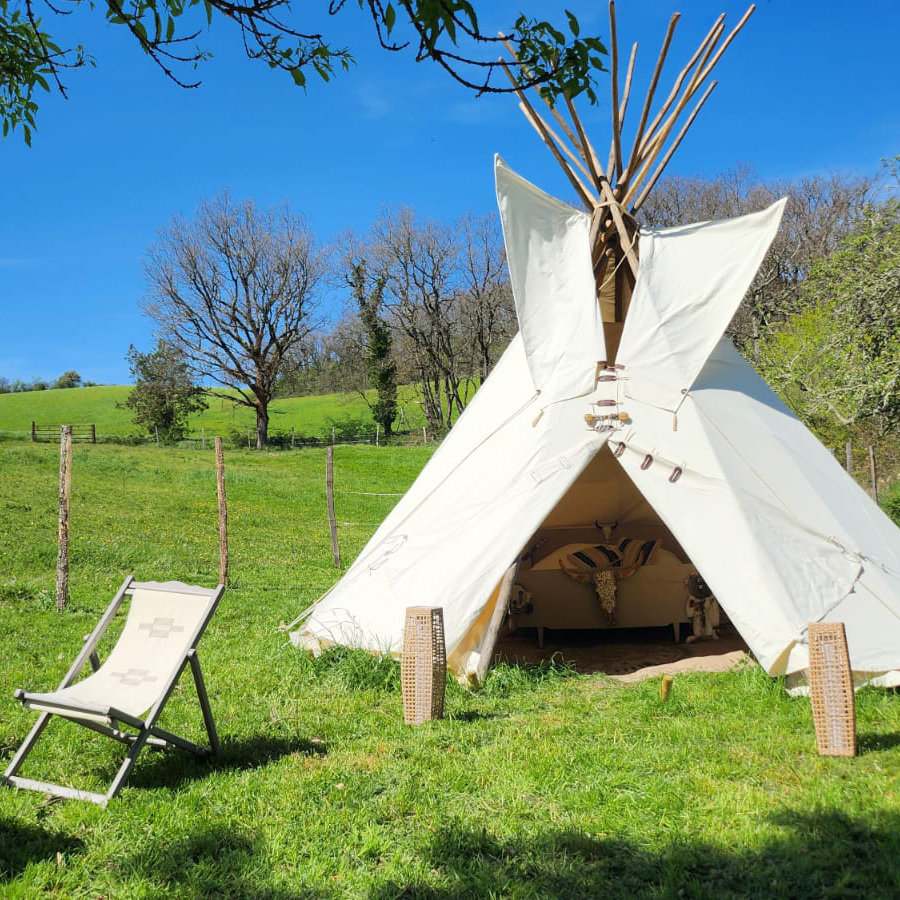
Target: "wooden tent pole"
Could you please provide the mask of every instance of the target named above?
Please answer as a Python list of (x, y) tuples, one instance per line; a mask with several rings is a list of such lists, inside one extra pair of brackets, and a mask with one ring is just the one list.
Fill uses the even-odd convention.
[[(584, 162), (588, 162), (587, 149), (582, 147), (569, 125), (555, 106), (550, 104), (535, 84), (534, 89), (550, 113), (555, 119), (572, 145), (581, 155)], [(504, 39), (503, 42), (512, 59), (519, 67), (526, 79), (530, 77), (530, 71), (519, 60), (514, 47), (509, 41)], [(508, 71), (508, 77), (512, 77)]]
[(635, 41), (633, 45), (626, 74), (625, 86), (623, 92), (619, 113), (620, 125), (620, 133), (624, 126), (625, 118), (629, 100), (635, 62), (638, 45)]
[(661, 134), (663, 142), (674, 125), (675, 121), (714, 68), (727, 48), (749, 19), (755, 9), (755, 5), (751, 5), (723, 43), (719, 46), (711, 60), (707, 62), (721, 35), (724, 31), (724, 26), (718, 27), (715, 38), (705, 52), (703, 59), (689, 82), (684, 94), (669, 118), (659, 129), (657, 133), (653, 135), (653, 125), (650, 130), (651, 134), (644, 143), (647, 148), (657, 141)]
[(610, 39), (611, 43), (611, 90), (612, 136), (612, 145), (607, 170), (610, 178), (614, 177), (614, 172), (621, 174), (622, 167), (621, 154), (621, 129), (619, 113), (618, 72), (618, 46), (616, 29), (615, 5), (614, 0), (609, 0)]
[[(520, 99), (520, 107), (528, 120), (551, 151), (588, 210), (592, 210), (598, 201), (566, 161), (555, 141), (549, 128), (534, 109), (526, 96), (520, 89), (516, 88), (515, 92)], [(517, 82), (503, 59), (498, 62), (515, 88)], [(564, 149), (571, 155), (570, 151), (560, 142)]]
[(523, 100), (519, 105), (527, 119), (551, 151), (581, 199), (587, 209), (592, 210), (597, 204), (597, 199), (583, 183), (568, 164), (560, 152), (539, 116), (527, 102)]
[[(576, 156), (568, 146), (553, 129), (549, 122), (545, 119), (531, 106), (531, 111), (535, 117), (540, 121), (543, 127), (556, 144), (569, 158), (591, 184), (593, 184), (595, 177), (594, 173), (584, 166), (583, 161)], [(587, 185), (583, 185), (588, 191), (590, 194), (590, 189)]]
[(633, 197), (653, 166), (675, 124), (688, 103), (699, 89), (704, 78), (697, 77), (703, 72), (710, 55), (724, 30), (724, 26), (720, 24), (714, 31), (713, 38), (706, 50), (697, 68), (688, 83), (674, 110), (655, 132), (648, 134), (639, 152), (641, 167), (639, 173), (630, 185), (627, 194), (629, 199)]
[[(679, 133), (632, 207), (631, 212), (632, 216), (639, 209), (653, 188), (702, 107), (716, 86), (718, 82), (713, 80), (693, 110)], [(623, 202), (626, 206), (630, 196), (640, 183), (639, 179)]]
[(635, 169), (643, 157), (646, 150), (655, 139), (656, 131), (679, 94), (686, 77), (706, 50), (709, 42), (717, 40), (717, 35), (721, 33), (721, 26), (725, 16), (724, 12), (718, 18), (701, 44), (676, 77), (674, 85), (662, 107), (658, 112), (646, 130), (646, 135), (638, 149), (637, 154), (632, 157), (631, 164)]
[(591, 171), (593, 180), (598, 189), (602, 194), (602, 189), (601, 182), (604, 176), (603, 170), (592, 144), (587, 137), (580, 119), (571, 100), (568, 95), (564, 95), (564, 99), (582, 144), (587, 153), (586, 160)]
[(671, 18), (648, 90), (642, 111), (629, 160), (618, 183), (620, 189), (624, 188), (627, 184), (628, 175), (634, 168), (636, 156), (652, 106), (652, 102), (662, 69), (680, 14), (675, 12)]
[(699, 88), (702, 79), (697, 77), (704, 71), (707, 62), (724, 30), (724, 26), (719, 26), (715, 33), (714, 37), (699, 63), (697, 68), (689, 79), (682, 95), (676, 104), (674, 110), (659, 126), (657, 130), (648, 134), (639, 152), (642, 163), (649, 159), (649, 164), (642, 167), (644, 174), (652, 166), (653, 162), (660, 151), (676, 121)]

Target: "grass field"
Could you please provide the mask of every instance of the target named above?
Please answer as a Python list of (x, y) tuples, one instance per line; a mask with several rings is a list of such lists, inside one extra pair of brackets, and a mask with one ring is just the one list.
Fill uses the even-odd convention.
[[(98, 439), (143, 433), (132, 421), (132, 412), (123, 406), (131, 390), (130, 386), (99, 386), (95, 387), (0, 394), (0, 434), (22, 437), (29, 436), (32, 420), (39, 424), (96, 424)], [(368, 436), (374, 432), (375, 426), (365, 400), (358, 394), (349, 393), (278, 399), (270, 405), (270, 435), (288, 435), (293, 427), (297, 436), (320, 437), (330, 436), (332, 426)], [(189, 422), (191, 436), (199, 439), (202, 427), (208, 436), (227, 436), (234, 430), (246, 434), (248, 428), (255, 428), (255, 413), (248, 408), (223, 399), (210, 398), (208, 410), (191, 416)], [(425, 423), (414, 389), (405, 387), (399, 392), (405, 418), (405, 427), (418, 431)]]
[[(334, 581), (324, 500), (324, 452), (310, 449), (290, 453), (227, 453), (232, 583), (199, 649), (224, 752), (209, 763), (153, 751), (143, 754), (125, 791), (105, 810), (73, 801), (49, 802), (39, 794), (0, 789), (0, 892), (3, 896), (130, 897), (890, 897), (900, 895), (900, 700), (893, 692), (862, 691), (857, 702), (861, 755), (853, 760), (817, 757), (809, 707), (751, 666), (725, 674), (678, 676), (670, 701), (660, 703), (658, 678), (626, 687), (603, 676), (575, 676), (563, 666), (495, 668), (478, 695), (449, 683), (446, 720), (417, 728), (403, 726), (396, 663), (334, 652), (314, 661), (288, 647), (279, 623), (291, 619)], [(75, 447), (70, 608), (59, 614), (53, 608), (58, 447), (13, 441), (0, 444), (0, 752), (7, 760), (34, 720), (12, 700), (13, 688), (48, 689), (55, 686), (124, 575), (214, 584), (217, 568), (216, 503), (212, 452), (82, 444)], [(364, 524), (340, 527), (342, 553), (351, 560), (394, 500), (347, 491), (401, 492), (425, 463), (431, 448), (339, 447), (336, 452), (337, 518)], [(112, 778), (120, 758), (117, 744), (57, 721), (22, 773), (98, 791)], [(162, 725), (199, 740), (203, 728), (189, 679), (171, 699)]]

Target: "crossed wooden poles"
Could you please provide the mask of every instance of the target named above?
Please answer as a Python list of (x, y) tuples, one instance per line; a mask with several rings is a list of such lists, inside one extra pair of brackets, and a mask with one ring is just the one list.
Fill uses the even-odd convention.
[[(722, 55), (751, 16), (756, 6), (752, 4), (723, 41), (725, 13), (721, 14), (674, 81), (673, 87), (651, 120), (659, 79), (681, 13), (673, 13), (657, 60), (627, 158), (623, 152), (623, 129), (627, 112), (638, 45), (633, 44), (621, 94), (619, 82), (619, 53), (614, 0), (609, 1), (611, 81), (612, 138), (605, 168), (588, 137), (570, 97), (562, 97), (570, 120), (535, 85), (533, 89), (546, 109), (542, 116), (522, 89), (516, 89), (522, 111), (552, 153), (592, 217), (591, 242), (595, 278), (599, 294), (611, 265), (615, 273), (626, 261), (631, 282), (636, 278), (638, 263), (635, 216), (666, 167), (699, 112), (718, 82), (712, 81), (700, 93)], [(511, 43), (505, 42), (513, 64), (527, 78), (530, 72), (519, 61)], [(673, 139), (673, 131), (696, 95), (701, 95)], [(515, 88), (519, 83), (506, 61), (499, 62)], [(616, 290), (616, 321), (621, 321), (620, 297)]]

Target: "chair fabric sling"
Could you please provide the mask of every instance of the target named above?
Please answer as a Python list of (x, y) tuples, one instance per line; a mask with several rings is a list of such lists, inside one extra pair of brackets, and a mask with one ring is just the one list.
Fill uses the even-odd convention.
[[(122, 789), (144, 744), (175, 747), (201, 755), (219, 752), (219, 745), (196, 648), (226, 588), (207, 589), (176, 582), (139, 582), (128, 576), (57, 689), (47, 694), (17, 690), (14, 695), (24, 706), (41, 714), (2, 777), (2, 783), (14, 787), (37, 790), (57, 796), (88, 800), (104, 806)], [(61, 716), (130, 746), (130, 750), (105, 795), (19, 777), (17, 773), (53, 715)], [(210, 746), (206, 749), (155, 724), (185, 667), (191, 666)], [(97, 645), (127, 597), (131, 598), (128, 614), (118, 641), (102, 665), (97, 654)], [(79, 681), (75, 681), (89, 662), (94, 672)], [(137, 733), (122, 730), (122, 726), (131, 726)]]

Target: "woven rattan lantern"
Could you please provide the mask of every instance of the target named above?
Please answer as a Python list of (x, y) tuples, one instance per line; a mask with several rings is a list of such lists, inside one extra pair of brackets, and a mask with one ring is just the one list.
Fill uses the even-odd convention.
[(406, 613), (401, 670), (402, 692), (405, 724), (420, 724), (429, 720), (442, 718), (443, 713), (446, 679), (446, 654), (444, 634), (443, 610), (439, 607), (408, 607)]
[(810, 694), (819, 755), (834, 756), (854, 756), (856, 752), (856, 734), (855, 701), (844, 623), (813, 623), (808, 626), (809, 644), (809, 668)]

